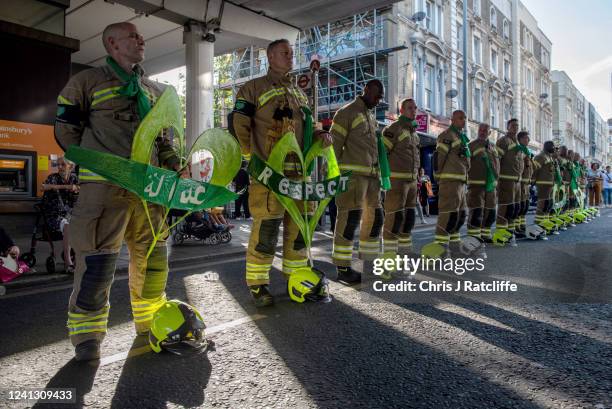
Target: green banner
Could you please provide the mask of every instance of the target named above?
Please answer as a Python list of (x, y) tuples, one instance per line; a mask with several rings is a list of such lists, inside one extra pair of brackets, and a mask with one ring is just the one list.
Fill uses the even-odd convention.
[[(332, 145), (324, 148), (320, 140), (316, 141), (307, 152), (305, 158), (293, 132), (287, 132), (274, 146), (266, 162), (252, 154), (251, 162), (256, 162), (249, 166), (251, 174), (256, 180), (260, 178), (265, 181), (278, 200), (287, 211), (292, 219), (298, 226), (308, 248), (310, 248), (316, 224), (334, 195), (324, 193), (329, 189), (333, 190), (335, 181), (335, 195), (348, 186), (348, 182), (345, 178), (349, 174), (341, 174)], [(298, 158), (302, 169), (309, 169), (314, 160), (319, 156), (325, 159), (327, 166), (327, 174), (324, 181), (312, 183), (308, 180), (308, 175), (301, 175), (301, 181), (292, 181), (284, 176), (283, 172), (285, 159), (289, 153), (294, 153)], [(310, 218), (308, 215), (308, 201), (310, 198), (320, 203)], [(300, 197), (307, 197), (305, 201), (300, 200), (296, 201), (289, 193), (292, 188), (291, 194)], [(318, 199), (319, 193), (323, 193), (323, 199)], [(300, 208), (297, 203), (301, 203)]]
[(296, 200), (303, 201), (314, 201), (318, 202), (335, 196), (347, 190), (350, 171), (341, 174), (333, 178), (318, 182), (314, 182), (294, 181), (275, 171), (256, 155), (252, 155), (248, 170), (252, 177), (265, 186), (277, 194)]
[(84, 166), (115, 184), (135, 194), (146, 201), (170, 208), (195, 211), (222, 205), (237, 198), (236, 194), (223, 187), (189, 179), (181, 179), (176, 172), (122, 158), (111, 154), (90, 150), (73, 145), (66, 151), (66, 158), (80, 165)]

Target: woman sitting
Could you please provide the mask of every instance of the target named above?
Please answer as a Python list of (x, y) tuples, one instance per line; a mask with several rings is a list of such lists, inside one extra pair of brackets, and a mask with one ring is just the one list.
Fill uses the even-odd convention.
[(42, 189), (44, 191), (43, 200), (43, 208), (46, 218), (47, 226), (51, 232), (61, 232), (63, 236), (63, 245), (64, 259), (67, 273), (74, 274), (74, 267), (71, 256), (71, 249), (69, 243), (68, 225), (71, 211), (77, 199), (79, 187), (77, 178), (72, 172), (73, 164), (61, 157), (58, 161), (58, 172), (49, 175), (43, 184)]

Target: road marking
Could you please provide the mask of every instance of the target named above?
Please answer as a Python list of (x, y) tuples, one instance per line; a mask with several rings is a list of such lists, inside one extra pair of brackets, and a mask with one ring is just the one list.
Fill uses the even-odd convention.
[[(106, 366), (126, 359), (129, 357), (139, 356), (152, 351), (149, 345), (145, 345), (137, 348), (135, 348), (102, 358), (100, 360), (100, 367)], [(205, 331), (207, 337), (216, 333), (248, 323), (269, 317), (267, 315), (259, 314), (255, 314), (251, 316), (247, 316), (209, 328)]]

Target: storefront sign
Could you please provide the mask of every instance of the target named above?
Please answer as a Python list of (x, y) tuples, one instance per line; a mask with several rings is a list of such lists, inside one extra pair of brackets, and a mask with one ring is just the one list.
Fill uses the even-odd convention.
[(417, 132), (428, 133), (429, 131), (429, 115), (427, 114), (417, 114), (416, 116), (416, 120), (418, 124), (417, 131)]

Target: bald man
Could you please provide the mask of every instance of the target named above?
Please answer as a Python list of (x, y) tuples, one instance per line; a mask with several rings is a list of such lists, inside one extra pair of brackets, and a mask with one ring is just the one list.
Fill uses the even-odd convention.
[(439, 244), (457, 254), (461, 242), (459, 230), (465, 222), (467, 216), (466, 207), (466, 193), (465, 188), (468, 177), (468, 173), (470, 166), (470, 155), (469, 140), (464, 131), (466, 116), (462, 110), (457, 110), (452, 113), (451, 126), (438, 136), (434, 163), (435, 169), (435, 177), (438, 182), (438, 206), (439, 214), (435, 234), (435, 243)]
[[(115, 271), (115, 267), (123, 241), (127, 243), (130, 256), (129, 273), (130, 294), (136, 332), (143, 335), (148, 334), (153, 314), (166, 300), (165, 289), (168, 272), (167, 252), (165, 237), (159, 240), (148, 258), (146, 254), (154, 238), (140, 199), (134, 194), (109, 182), (98, 175), (82, 167), (79, 174), (81, 183), (79, 199), (73, 211), (71, 223), (71, 242), (76, 254), (76, 267), (73, 291), (69, 301), (68, 326), (70, 338), (75, 348), (75, 359), (79, 361), (96, 360), (100, 355), (100, 344), (106, 333), (109, 313), (109, 294)], [(163, 91), (162, 86), (146, 78), (140, 63), (144, 60), (145, 42), (137, 27), (130, 23), (125, 22), (109, 25), (103, 32), (103, 44), (108, 54), (104, 65), (80, 72), (71, 78), (59, 95), (55, 131), (57, 141), (64, 150), (73, 145), (126, 158), (130, 157), (133, 138), (135, 131)], [(151, 164), (179, 171), (180, 161), (172, 147), (158, 137), (152, 153)], [(148, 204), (152, 225), (159, 226), (164, 222), (162, 206)]]
[(355, 230), (360, 226), (359, 249), (359, 259), (370, 261), (380, 256), (380, 235), (384, 221), (384, 217), (380, 194), (381, 190), (379, 162), (379, 153), (377, 139), (377, 122), (373, 110), (380, 102), (384, 94), (383, 84), (378, 80), (371, 80), (366, 84), (363, 94), (336, 112), (331, 129), (334, 150), (341, 170), (352, 172), (349, 182), (348, 190), (342, 193), (336, 198), (337, 212), (332, 259), (337, 268), (338, 280), (348, 283), (361, 282), (361, 274), (351, 268)]

